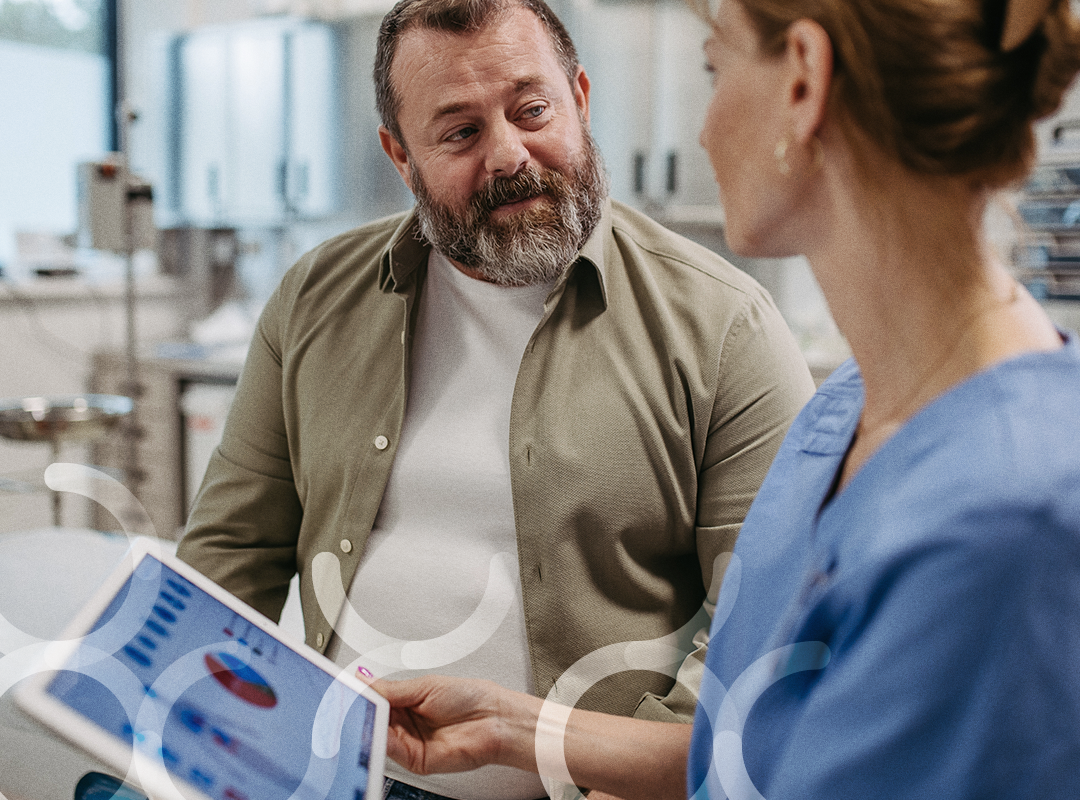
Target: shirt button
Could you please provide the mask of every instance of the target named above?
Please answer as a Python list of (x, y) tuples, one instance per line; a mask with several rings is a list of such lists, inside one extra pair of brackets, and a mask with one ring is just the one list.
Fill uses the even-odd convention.
[(389, 444), (387, 437), (380, 435), (374, 439), (374, 444), (377, 449), (381, 451), (386, 449)]
[(325, 640), (324, 634), (320, 632), (316, 637), (316, 644), (319, 648), (323, 647)]
[(340, 547), (343, 552), (347, 554), (351, 552), (352, 548), (352, 544), (350, 540), (345, 539), (340, 542)]

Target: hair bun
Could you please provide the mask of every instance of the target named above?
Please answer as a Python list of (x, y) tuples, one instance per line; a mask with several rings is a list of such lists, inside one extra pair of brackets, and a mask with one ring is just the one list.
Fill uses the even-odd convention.
[(1047, 14), (1053, 0), (1007, 0), (1005, 19), (1000, 46), (1002, 51), (1008, 52), (1016, 48), (1030, 37)]

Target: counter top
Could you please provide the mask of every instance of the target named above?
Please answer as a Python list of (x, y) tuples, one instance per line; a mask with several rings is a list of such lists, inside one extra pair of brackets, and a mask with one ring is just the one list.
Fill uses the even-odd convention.
[[(122, 281), (97, 282), (80, 277), (58, 277), (54, 278), (41, 278), (25, 281), (15, 281), (8, 279), (0, 279), (0, 304), (23, 303), (29, 301), (40, 302), (100, 300), (122, 300), (126, 295), (126, 284)], [(138, 298), (162, 298), (177, 295), (180, 290), (180, 283), (170, 276), (154, 275), (139, 278), (136, 282), (136, 293)]]

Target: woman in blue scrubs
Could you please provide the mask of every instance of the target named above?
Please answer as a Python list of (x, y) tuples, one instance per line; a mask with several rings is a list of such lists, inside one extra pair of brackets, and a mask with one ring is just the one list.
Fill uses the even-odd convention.
[(705, 51), (715, 85), (701, 137), (717, 175), (731, 249), (756, 258), (805, 254), (855, 357), (826, 381), (793, 425), (743, 526), (717, 605), (693, 734), (684, 726), (576, 712), (566, 715), (490, 684), (430, 678), (377, 685), (394, 703), (390, 755), (415, 771), (462, 770), (492, 761), (569, 778), (596, 797), (801, 798), (1080, 798), (1080, 348), (1073, 334), (1057, 330), (988, 244), (983, 221), (995, 194), (1022, 181), (1036, 159), (1032, 123), (1054, 112), (1080, 68), (1080, 20), (1070, 0), (721, 0)]

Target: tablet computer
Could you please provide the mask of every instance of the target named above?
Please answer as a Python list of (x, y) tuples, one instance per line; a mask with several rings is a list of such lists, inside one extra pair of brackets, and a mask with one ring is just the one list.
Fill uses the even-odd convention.
[(169, 555), (152, 539), (136, 539), (120, 565), (57, 641), (46, 647), (43, 665), (21, 686), (15, 699), (24, 710), (117, 770), (120, 778), (141, 788), (152, 800), (316, 800), (336, 798), (381, 800), (389, 708), (387, 701), (367, 686), (184, 563)]

